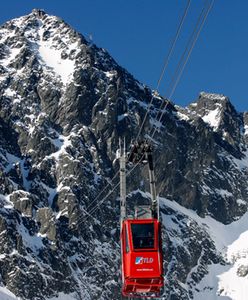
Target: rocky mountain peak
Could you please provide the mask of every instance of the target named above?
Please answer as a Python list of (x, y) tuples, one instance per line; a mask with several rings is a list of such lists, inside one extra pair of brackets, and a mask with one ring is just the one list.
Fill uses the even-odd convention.
[(194, 112), (201, 117), (204, 121), (206, 123), (216, 131), (220, 128), (223, 121), (224, 116), (227, 114), (230, 116), (235, 114), (235, 118), (237, 114), (237, 113), (235, 109), (231, 103), (228, 97), (225, 96), (220, 94), (215, 94), (211, 93), (201, 92), (197, 101), (192, 103), (188, 106), (189, 109)]
[(222, 139), (226, 141), (231, 145), (238, 147), (238, 144), (242, 143), (242, 129), (243, 125), (242, 114), (238, 113), (230, 101), (228, 97), (221, 94), (215, 94), (211, 93), (201, 92), (197, 101), (192, 103), (188, 107), (189, 111), (201, 117), (203, 121), (211, 127), (214, 132), (217, 132), (221, 135)]
[(32, 14), (39, 18), (43, 18), (46, 14), (46, 12), (42, 9), (40, 9), (36, 8), (32, 10)]
[(7, 72), (11, 72), (11, 69), (16, 69), (20, 70), (19, 75), (26, 72), (25, 67), (36, 67), (36, 72), (41, 71), (49, 73), (50, 77), (54, 77), (58, 82), (61, 81), (65, 86), (70, 80), (70, 76), (72, 76), (75, 68), (75, 62), (77, 54), (80, 52), (79, 45), (87, 42), (62, 20), (56, 17), (47, 15), (44, 11), (38, 10), (36, 9), (29, 15), (7, 22), (0, 30), (0, 40), (2, 52), (1, 60), (3, 68), (2, 73)]
[[(143, 103), (149, 101), (149, 89), (146, 89), (127, 72), (116, 63), (107, 51), (87, 42), (84, 37), (59, 18), (42, 13), (38, 10), (34, 10), (31, 14), (5, 23), (0, 29), (0, 61), (1, 65), (0, 76), (0, 85), (3, 95), (9, 103), (13, 114), (17, 114), (16, 119), (33, 115), (31, 122), (24, 122), (31, 132), (34, 125), (33, 121), (38, 119), (41, 110), (47, 114), (52, 123), (68, 132), (77, 124), (92, 125), (97, 132), (104, 130), (106, 108), (109, 112), (108, 118), (114, 118), (116, 109), (119, 123), (128, 125), (130, 116), (127, 111), (128, 106), (137, 106), (141, 110), (145, 110)], [(21, 102), (26, 104), (26, 110), (30, 107), (30, 112), (25, 111), (20, 117), (17, 107)], [(135, 81), (135, 88), (133, 92), (127, 94), (125, 89)], [(134, 123), (139, 122), (132, 116)], [(114, 103), (109, 99), (117, 99)], [(3, 109), (2, 116), (6, 114)], [(93, 122), (95, 116), (99, 117)]]
[[(62, 20), (36, 8), (31, 14), (9, 21), (0, 27), (0, 228), (1, 239), (0, 248), (0, 299), (2, 284), (23, 300), (38, 299), (43, 300), (69, 293), (68, 299), (93, 300), (118, 299), (120, 295), (119, 256), (119, 209), (117, 181), (110, 181), (118, 171), (118, 164), (113, 163), (120, 136), (125, 136), (127, 144), (136, 137), (152, 96), (153, 101), (141, 136), (153, 136), (155, 169), (159, 195), (171, 200), (161, 200), (161, 219), (164, 225), (163, 231), (166, 254), (164, 265), (168, 282), (164, 297), (183, 300), (190, 299), (211, 263), (223, 262), (209, 231), (201, 223), (208, 214), (222, 225), (240, 218), (247, 210), (247, 158), (242, 139), (242, 129), (238, 134), (241, 124), (245, 128), (248, 115), (244, 115), (244, 123), (227, 98), (221, 95), (202, 93), (197, 102), (184, 109), (169, 104), (166, 111), (159, 109), (165, 100), (135, 79), (104, 50), (89, 42)], [(149, 182), (146, 168), (136, 169), (128, 177), (128, 204), (133, 207), (137, 200), (149, 199), (149, 195), (142, 191), (149, 191)], [(113, 192), (108, 198), (104, 198), (113, 188)], [(194, 210), (194, 214), (188, 212), (187, 208)], [(213, 116), (216, 123), (210, 123)]]

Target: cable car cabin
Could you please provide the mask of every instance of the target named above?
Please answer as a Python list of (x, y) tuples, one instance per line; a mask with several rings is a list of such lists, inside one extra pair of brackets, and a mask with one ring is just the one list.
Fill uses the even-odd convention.
[(123, 296), (159, 296), (164, 283), (163, 278), (163, 274), (162, 253), (160, 235), (160, 222), (156, 219), (125, 219), (122, 224), (121, 242), (122, 244), (122, 279), (123, 283), (122, 292)]

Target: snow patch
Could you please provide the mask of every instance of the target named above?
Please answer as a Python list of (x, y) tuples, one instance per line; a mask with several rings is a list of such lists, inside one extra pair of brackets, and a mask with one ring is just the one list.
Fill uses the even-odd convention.
[(247, 149), (244, 153), (243, 151), (244, 157), (242, 159), (238, 159), (233, 157), (231, 157), (231, 159), (236, 166), (240, 169), (242, 170), (243, 169), (247, 169), (248, 167), (248, 151)]
[(215, 189), (215, 192), (225, 198), (226, 197), (233, 197), (233, 194), (226, 190), (222, 189)]
[(237, 199), (236, 201), (238, 205), (247, 205), (247, 204), (244, 200), (240, 199)]
[(227, 99), (227, 97), (222, 94), (218, 94), (212, 93), (201, 92), (200, 95), (202, 97), (212, 100), (219, 100), (223, 101)]
[[(219, 290), (222, 295), (231, 297), (231, 299), (243, 300), (247, 300), (248, 288), (248, 284), (247, 286), (248, 280), (248, 229), (242, 233), (240, 235), (232, 244), (227, 247), (226, 256), (227, 261), (232, 265), (224, 272), (221, 272), (219, 276)], [(247, 222), (247, 215), (246, 220)]]
[[(75, 65), (75, 61), (68, 58), (62, 58), (62, 50), (64, 50), (59, 48), (61, 47), (56, 47), (55, 37), (53, 38), (43, 39), (43, 34), (47, 29), (40, 20), (40, 22), (38, 31), (34, 30), (31, 35), (30, 33), (29, 39), (32, 40), (33, 49), (37, 52), (37, 56), (40, 62), (45, 68), (52, 69), (58, 76), (61, 80), (64, 86), (71, 80), (74, 71)], [(78, 51), (76, 42), (69, 44), (68, 45), (68, 41), (64, 41), (64, 48), (69, 52), (73, 50)], [(50, 29), (50, 33), (53, 37), (54, 33), (53, 30)], [(35, 35), (37, 38), (33, 39)], [(58, 37), (61, 38), (61, 36)]]
[(121, 115), (118, 115), (118, 122), (122, 121), (124, 119), (129, 116), (128, 113), (125, 113)]
[(103, 73), (107, 76), (105, 77), (108, 77), (110, 79), (111, 79), (116, 75), (116, 71), (107, 71)]
[(57, 151), (46, 157), (49, 158), (55, 158), (56, 161), (58, 161), (60, 156), (65, 153), (68, 154), (66, 151), (66, 149), (68, 146), (72, 146), (70, 138), (72, 137), (70, 136), (75, 136), (75, 133), (71, 133), (70, 135), (66, 136), (60, 135), (56, 138), (54, 139), (50, 139), (52, 142), (58, 149)]
[(1, 287), (0, 285), (0, 299), (3, 300), (21, 300), (21, 298), (17, 297), (5, 287)]
[[(217, 251), (222, 254), (223, 257), (226, 261), (227, 265), (215, 264), (209, 266), (208, 269), (209, 272), (195, 288), (193, 291), (193, 299), (209, 299), (213, 300), (218, 299), (222, 299), (247, 300), (248, 290), (248, 212), (245, 214), (238, 220), (227, 225), (225, 225), (208, 216), (204, 218), (199, 217), (194, 211), (185, 208), (176, 203), (160, 197), (160, 204), (171, 208), (174, 210), (184, 214), (195, 221), (208, 232), (215, 244)], [(169, 225), (166, 222), (164, 217), (165, 227)], [(226, 195), (226, 191), (222, 189), (222, 193)], [(243, 276), (240, 275), (243, 269)]]
[(60, 293), (55, 297), (46, 299), (49, 300), (74, 300), (78, 299), (77, 295), (75, 293), (71, 294), (68, 294)]
[(202, 118), (205, 123), (207, 123), (216, 130), (218, 128), (220, 121), (220, 114), (221, 112), (219, 107), (215, 108), (217, 109), (211, 111), (206, 115), (203, 117)]
[(53, 46), (48, 43), (43, 41), (40, 41), (39, 46), (39, 53), (41, 61), (47, 66), (53, 69), (55, 73), (59, 75), (64, 85), (66, 85), (71, 75), (73, 74), (74, 70), (74, 61), (73, 61), (69, 59), (62, 59), (61, 56), (61, 52), (58, 50), (50, 48)]
[(3, 60), (2, 58), (1, 62), (1, 65), (8, 69), (9, 64), (14, 60), (19, 53), (20, 52), (20, 48), (9, 48), (9, 54), (8, 58)]
[(26, 227), (22, 224), (20, 224), (18, 230), (19, 232), (22, 237), (22, 240), (26, 248), (28, 248), (32, 249), (34, 253), (38, 254), (40, 249), (44, 247), (44, 245), (42, 241), (42, 237), (37, 235), (35, 235), (31, 236), (28, 231)]
[(248, 135), (248, 125), (245, 125), (244, 128), (244, 132), (245, 130), (244, 135)]
[(16, 94), (16, 92), (9, 88), (7, 88), (4, 92), (5, 96), (10, 97), (14, 97)]
[(178, 111), (177, 110), (176, 114), (179, 119), (182, 120), (188, 121), (190, 119), (187, 115), (182, 113)]

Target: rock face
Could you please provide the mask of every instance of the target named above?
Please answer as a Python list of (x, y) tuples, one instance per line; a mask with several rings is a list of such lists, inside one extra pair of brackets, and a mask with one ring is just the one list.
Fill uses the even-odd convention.
[[(101, 205), (101, 201), (111, 189), (110, 180), (119, 169), (114, 160), (120, 137), (126, 137), (127, 144), (136, 137), (152, 96), (152, 91), (140, 83), (114, 61), (106, 51), (89, 42), (62, 20), (39, 10), (34, 10), (31, 14), (8, 22), (0, 27), (0, 182), (0, 282), (21, 299), (47, 299), (63, 293), (72, 295), (72, 299), (118, 299), (120, 295), (119, 255), (120, 251), (118, 226), (119, 216), (118, 188)], [(170, 102), (159, 123), (156, 116), (161, 115), (160, 104), (166, 99), (154, 94), (154, 100), (144, 126), (141, 137), (154, 137), (157, 185), (160, 195), (178, 203), (183, 207), (195, 210), (200, 217), (209, 215), (226, 225), (240, 218), (247, 210), (247, 172), (245, 161), (248, 138), (248, 113), (241, 114), (237, 112), (227, 97), (221, 95), (201, 93), (198, 100), (183, 109)], [(161, 215), (164, 221), (165, 272), (171, 288), (165, 287), (164, 298), (170, 295), (171, 299), (190, 299), (194, 296), (193, 289), (208, 272), (208, 264), (225, 263), (209, 233), (195, 221), (171, 208), (165, 203), (161, 208)], [(148, 190), (148, 182), (140, 180), (140, 174), (147, 178), (146, 169), (134, 170), (128, 180), (129, 202), (134, 203), (136, 190)], [(246, 276), (247, 269), (239, 268), (239, 276)], [(167, 220), (177, 225), (177, 229), (168, 225)], [(180, 246), (174, 242), (176, 238), (180, 239)], [(147, 198), (142, 192), (138, 198)]]

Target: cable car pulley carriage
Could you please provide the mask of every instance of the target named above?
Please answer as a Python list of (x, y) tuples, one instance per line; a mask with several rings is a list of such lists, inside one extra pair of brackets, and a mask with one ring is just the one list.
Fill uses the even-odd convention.
[[(151, 145), (145, 141), (140, 141), (132, 145), (129, 157), (127, 158), (125, 146), (120, 142), (119, 158), (120, 162), (120, 196), (121, 208), (120, 219), (121, 241), (121, 262), (122, 284), (122, 295), (126, 297), (159, 297), (164, 284), (163, 275), (163, 266), (160, 227), (157, 198), (156, 194), (152, 152)], [(135, 164), (148, 164), (149, 170), (149, 177), (151, 196), (151, 206), (139, 206), (135, 207), (135, 214), (134, 218), (128, 218), (126, 214), (126, 164), (127, 160)]]

